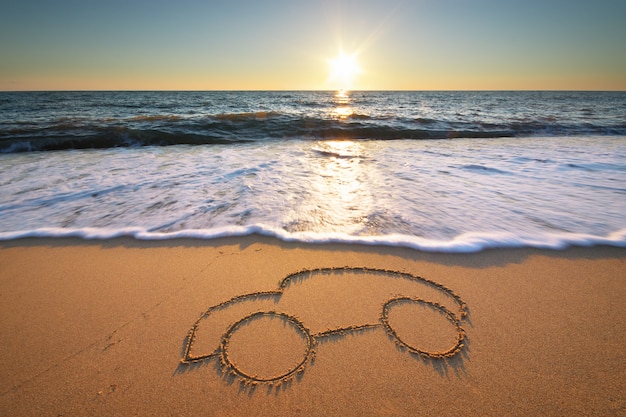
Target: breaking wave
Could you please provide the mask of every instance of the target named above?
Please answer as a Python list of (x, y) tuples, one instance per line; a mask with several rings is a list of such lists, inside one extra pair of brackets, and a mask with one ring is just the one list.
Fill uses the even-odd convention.
[(231, 144), (271, 140), (310, 139), (314, 140), (329, 139), (374, 140), (481, 138), (596, 135), (626, 135), (626, 124), (613, 126), (586, 124), (581, 125), (534, 121), (505, 124), (489, 124), (470, 122), (449, 122), (441, 120), (423, 120), (381, 119), (365, 115), (352, 115), (342, 119), (294, 116), (275, 112), (253, 112), (224, 114), (194, 118), (184, 118), (174, 115), (135, 116), (123, 120), (111, 119), (91, 120), (62, 118), (45, 124), (30, 124), (14, 127), (0, 131), (0, 152), (47, 151), (69, 149), (98, 149), (119, 147), (150, 146)]
[(435, 139), (558, 136), (626, 136), (626, 124), (619, 106), (626, 98), (620, 93), (494, 92), (357, 92), (338, 98), (331, 92), (44, 92), (38, 93), (0, 93), (0, 151), (5, 153), (50, 150), (152, 146), (232, 144), (273, 140), (341, 139), (360, 140)]

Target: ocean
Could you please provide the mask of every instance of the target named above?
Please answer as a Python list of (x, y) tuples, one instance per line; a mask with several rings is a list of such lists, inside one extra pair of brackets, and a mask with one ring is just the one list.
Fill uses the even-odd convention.
[(268, 235), (287, 241), (338, 242), (402, 246), (428, 251), (469, 252), (498, 247), (533, 247), (558, 249), (573, 245), (608, 245), (626, 247), (626, 92), (294, 92), (0, 92), (0, 241), (29, 237), (78, 237), (103, 240), (126, 235), (137, 239), (212, 238), (255, 234)]

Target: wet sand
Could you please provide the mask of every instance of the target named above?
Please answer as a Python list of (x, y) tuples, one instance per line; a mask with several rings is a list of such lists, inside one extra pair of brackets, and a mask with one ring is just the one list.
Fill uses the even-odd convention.
[(346, 245), (305, 245), (254, 236), (213, 240), (140, 241), (129, 239), (90, 241), (74, 239), (25, 239), (0, 243), (0, 415), (197, 415), (218, 416), (249, 415), (316, 416), (515, 415), (626, 416), (626, 249), (601, 247), (549, 251), (532, 249), (490, 250), (473, 254), (434, 254), (399, 248)]

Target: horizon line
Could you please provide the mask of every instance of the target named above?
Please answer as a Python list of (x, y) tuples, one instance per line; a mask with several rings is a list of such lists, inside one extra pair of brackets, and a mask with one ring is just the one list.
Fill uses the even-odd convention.
[(621, 93), (626, 92), (626, 89), (608, 89), (604, 90), (600, 89), (36, 89), (30, 90), (26, 89), (24, 90), (0, 90), (0, 93), (35, 93), (58, 92), (334, 92), (338, 91), (357, 92), (612, 92)]

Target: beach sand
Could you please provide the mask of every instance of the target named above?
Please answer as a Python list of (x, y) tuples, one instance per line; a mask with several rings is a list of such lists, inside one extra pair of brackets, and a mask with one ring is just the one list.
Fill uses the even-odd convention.
[(306, 245), (253, 236), (212, 240), (139, 241), (125, 238), (99, 242), (74, 239), (25, 239), (0, 243), (0, 416), (154, 415), (253, 416), (413, 416), (508, 415), (626, 416), (626, 249), (599, 247), (551, 251), (531, 249), (500, 249), (471, 254), (434, 254), (399, 248), (331, 244)]

